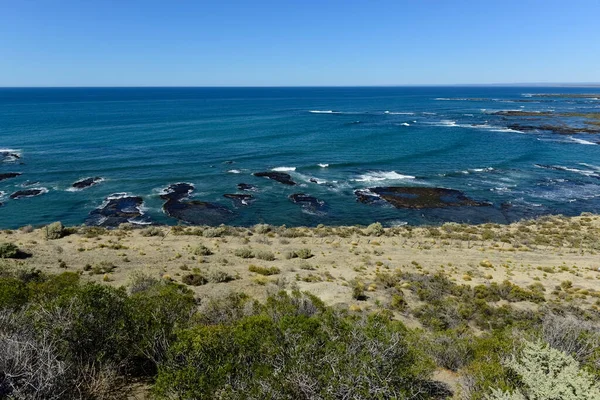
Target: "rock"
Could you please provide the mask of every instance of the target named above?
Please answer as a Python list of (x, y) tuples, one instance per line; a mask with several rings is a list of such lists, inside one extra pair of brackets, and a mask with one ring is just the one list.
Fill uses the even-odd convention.
[(9, 197), (12, 199), (17, 199), (29, 197), (33, 197), (38, 196), (47, 192), (47, 189), (43, 188), (35, 188), (37, 189), (32, 189), (22, 190), (12, 193)]
[(509, 117), (513, 116), (517, 117), (518, 116), (551, 116), (555, 114), (552, 112), (545, 112), (547, 111), (541, 112), (531, 111), (509, 110), (504, 110), (502, 111), (497, 111), (492, 113), (492, 115), (503, 116), (509, 116)]
[(149, 218), (144, 215), (140, 208), (143, 203), (143, 198), (138, 196), (130, 196), (121, 194), (117, 194), (108, 197), (102, 206), (90, 212), (88, 219), (86, 221), (87, 225), (110, 227), (117, 227), (123, 223), (137, 223), (146, 224), (150, 222)]
[(21, 173), (9, 172), (11, 173), (0, 173), (0, 181), (7, 179), (14, 178), (21, 175)]
[(225, 223), (231, 219), (234, 215), (232, 211), (225, 207), (217, 204), (200, 201), (185, 201), (194, 189), (193, 185), (185, 183), (178, 183), (169, 186), (160, 197), (164, 200), (167, 200), (163, 206), (165, 213), (169, 216), (190, 224), (203, 225), (217, 225)]
[(72, 187), (78, 189), (83, 189), (95, 185), (99, 183), (103, 180), (101, 177), (91, 177), (76, 182), (72, 184)]
[(359, 189), (354, 191), (354, 193), (357, 197), (357, 201), (358, 201), (364, 204), (371, 204), (380, 201), (382, 201), (380, 197), (368, 189)]
[(294, 203), (299, 204), (306, 210), (315, 213), (320, 213), (325, 211), (325, 202), (316, 198), (313, 196), (302, 193), (296, 193), (289, 196), (289, 199)]
[(292, 186), (297, 184), (290, 178), (292, 177), (288, 174), (283, 172), (273, 171), (268, 171), (264, 172), (258, 172), (253, 174), (254, 176), (259, 177), (265, 177), (279, 182), (283, 184)]
[(5, 162), (13, 162), (18, 160), (21, 158), (20, 155), (14, 152), (10, 151), (0, 151), (0, 161)]
[(188, 197), (190, 193), (194, 190), (194, 186), (190, 184), (186, 183), (177, 183), (171, 185), (166, 189), (165, 189), (164, 193), (160, 195), (160, 198), (164, 200), (169, 200), (178, 201)]
[(237, 186), (238, 190), (249, 191), (254, 191), (257, 189), (256, 186), (249, 184), (243, 183), (239, 183)]
[(413, 209), (438, 208), (472, 206), (488, 206), (492, 204), (485, 202), (481, 202), (470, 199), (460, 191), (452, 189), (440, 188), (418, 187), (376, 187), (368, 189), (371, 194), (364, 191), (359, 193), (355, 192), (360, 202), (367, 203), (371, 203), (380, 198), (391, 204), (396, 208)]
[(507, 126), (507, 128), (524, 132), (540, 130), (549, 131), (556, 134), (567, 135), (578, 134), (582, 133), (593, 134), (600, 134), (600, 127), (597, 128), (593, 127), (575, 127), (564, 125), (553, 125), (549, 124), (531, 125), (526, 125), (515, 123)]
[(226, 198), (233, 200), (234, 205), (240, 206), (246, 206), (250, 204), (254, 199), (254, 196), (253, 196), (249, 194), (224, 194), (223, 196)]

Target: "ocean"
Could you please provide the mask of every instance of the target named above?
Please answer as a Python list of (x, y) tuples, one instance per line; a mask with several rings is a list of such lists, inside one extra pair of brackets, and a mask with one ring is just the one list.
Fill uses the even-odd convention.
[[(549, 214), (575, 215), (600, 211), (600, 151), (598, 134), (580, 129), (566, 130), (560, 127), (599, 127), (583, 114), (600, 113), (600, 100), (592, 95), (600, 89), (525, 87), (319, 87), (307, 88), (0, 88), (0, 174), (20, 173), (0, 180), (0, 229), (62, 221), (65, 225), (104, 224), (106, 217), (90, 218), (90, 211), (115, 204), (109, 200), (137, 196), (141, 201), (132, 203), (131, 222), (175, 225), (187, 222), (246, 226), (258, 223), (293, 226), (369, 224), (378, 221), (387, 226), (433, 224), (448, 222), (502, 223)], [(392, 186), (454, 189), (484, 206), (399, 207), (382, 200), (359, 202), (356, 191)], [(167, 214), (163, 210), (170, 184), (191, 183), (187, 201), (205, 202), (191, 220), (185, 212)], [(252, 174), (259, 172), (288, 173), (295, 186)], [(98, 177), (96, 184), (80, 189), (71, 186), (79, 180)], [(223, 194), (247, 194), (244, 198), (226, 198)], [(203, 218), (207, 203), (216, 207)], [(237, 189), (240, 183), (251, 185), (244, 190)]]

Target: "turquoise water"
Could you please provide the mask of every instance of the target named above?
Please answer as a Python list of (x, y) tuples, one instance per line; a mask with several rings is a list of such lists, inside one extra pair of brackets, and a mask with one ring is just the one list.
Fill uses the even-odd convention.
[[(120, 192), (142, 197), (145, 216), (157, 223), (174, 224), (178, 221), (162, 213), (160, 194), (170, 183), (187, 182), (194, 185), (193, 199), (221, 204), (233, 212), (230, 224), (245, 225), (260, 223), (295, 225), (338, 224), (367, 224), (378, 220), (388, 225), (450, 222), (504, 222), (550, 213), (575, 214), (600, 211), (600, 155), (597, 137), (591, 134), (559, 135), (548, 132), (506, 129), (511, 122), (527, 122), (533, 118), (511, 118), (490, 114), (500, 110), (572, 112), (600, 112), (600, 101), (592, 98), (538, 98), (530, 94), (547, 93), (587, 93), (592, 89), (444, 87), (389, 88), (130, 88), (0, 89), (0, 165), (0, 173), (19, 172), (21, 176), (0, 181), (0, 227), (7, 228), (48, 223), (59, 220), (66, 224), (80, 224), (109, 196)], [(459, 189), (472, 199), (491, 202), (493, 206), (418, 210), (401, 210), (385, 204), (363, 204), (356, 201), (354, 190), (376, 186), (420, 186)], [(236, 204), (222, 196), (226, 193), (240, 193), (235, 186), (241, 182), (256, 185), (255, 200), (248, 205)], [(275, 169), (287, 171), (298, 185), (292, 187), (250, 174)], [(287, 197), (294, 193), (307, 193), (325, 202), (318, 210), (292, 203)], [(71, 185), (79, 179), (98, 176), (105, 180), (84, 190), (72, 190)], [(11, 199), (9, 194), (34, 187), (48, 192), (35, 197)]]

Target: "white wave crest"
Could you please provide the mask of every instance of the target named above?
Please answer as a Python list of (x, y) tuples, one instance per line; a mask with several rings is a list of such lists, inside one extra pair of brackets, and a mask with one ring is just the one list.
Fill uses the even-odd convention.
[(281, 167), (277, 167), (272, 169), (272, 171), (281, 172), (288, 172), (295, 171), (296, 169), (296, 167), (288, 167), (285, 166)]
[(394, 171), (377, 171), (360, 175), (358, 178), (354, 179), (354, 181), (359, 182), (371, 182), (389, 180), (397, 180), (416, 179), (416, 176), (406, 175), (400, 174)]
[(571, 136), (569, 136), (570, 141), (573, 141), (571, 142), (587, 145), (597, 145), (597, 143), (591, 142), (583, 139), (575, 138)]
[(318, 166), (322, 168), (327, 168), (329, 165), (330, 164), (324, 163), (319, 163)]
[(226, 171), (229, 173), (236, 174), (240, 174), (241, 172), (242, 171), (235, 169), (230, 170)]
[(316, 114), (338, 114), (342, 112), (339, 112), (331, 110), (311, 110), (308, 112)]
[(386, 111), (383, 113), (390, 115), (413, 115), (416, 113), (412, 112), (396, 112)]
[(407, 127), (411, 125), (408, 123), (401, 123), (400, 125), (404, 126), (408, 126)]

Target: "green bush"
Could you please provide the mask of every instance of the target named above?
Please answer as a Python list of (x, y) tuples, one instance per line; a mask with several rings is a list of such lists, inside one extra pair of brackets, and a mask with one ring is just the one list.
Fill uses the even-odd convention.
[(274, 261), (275, 259), (275, 255), (270, 251), (257, 251), (255, 255), (257, 257), (256, 258), (267, 261)]
[[(282, 315), (277, 312), (245, 317), (232, 323), (193, 327), (179, 332), (176, 341), (169, 350), (166, 360), (160, 367), (154, 390), (158, 398), (226, 398), (230, 399), (273, 398), (275, 392), (278, 398), (346, 398), (364, 399), (405, 398), (432, 399), (436, 388), (429, 379), (433, 366), (424, 355), (417, 352), (408, 345), (406, 329), (399, 323), (375, 316), (358, 321), (328, 312), (324, 314), (317, 312), (309, 316), (289, 310)], [(272, 297), (266, 306), (270, 310), (288, 310), (290, 297), (284, 301)]]
[(213, 253), (210, 249), (203, 245), (199, 245), (193, 250), (193, 254), (195, 255), (202, 256), (208, 256), (213, 254)]
[(59, 239), (65, 236), (65, 230), (61, 222), (57, 221), (48, 225), (45, 227), (46, 239), (52, 240), (57, 239)]
[(15, 244), (11, 243), (3, 242), (5, 243), (0, 243), (0, 258), (15, 258), (17, 257), (19, 253), (19, 249), (18, 248)]
[(278, 274), (281, 272), (279, 268), (275, 267), (263, 267), (254, 265), (250, 265), (248, 269), (250, 272), (254, 272), (259, 274), (262, 275), (268, 276)]
[(255, 257), (254, 253), (251, 248), (242, 248), (234, 250), (234, 254), (237, 256), (246, 259), (253, 258)]
[(142, 229), (140, 232), (141, 235), (145, 237), (163, 237), (166, 235), (165, 234), (161, 228), (157, 227), (147, 227), (149, 228)]
[(379, 236), (384, 235), (385, 231), (381, 223), (377, 222), (376, 223), (370, 224), (367, 228), (365, 232), (366, 236)]
[(29, 292), (26, 285), (21, 280), (10, 277), (0, 278), (0, 310), (4, 308), (16, 309), (26, 304), (29, 298)]
[(183, 276), (182, 281), (184, 284), (192, 286), (199, 286), (208, 283), (208, 281), (204, 276), (200, 274), (195, 273), (193, 274), (188, 274)]
[(311, 250), (307, 248), (303, 248), (303, 249), (296, 250), (295, 253), (298, 258), (305, 259), (311, 258), (313, 256)]

